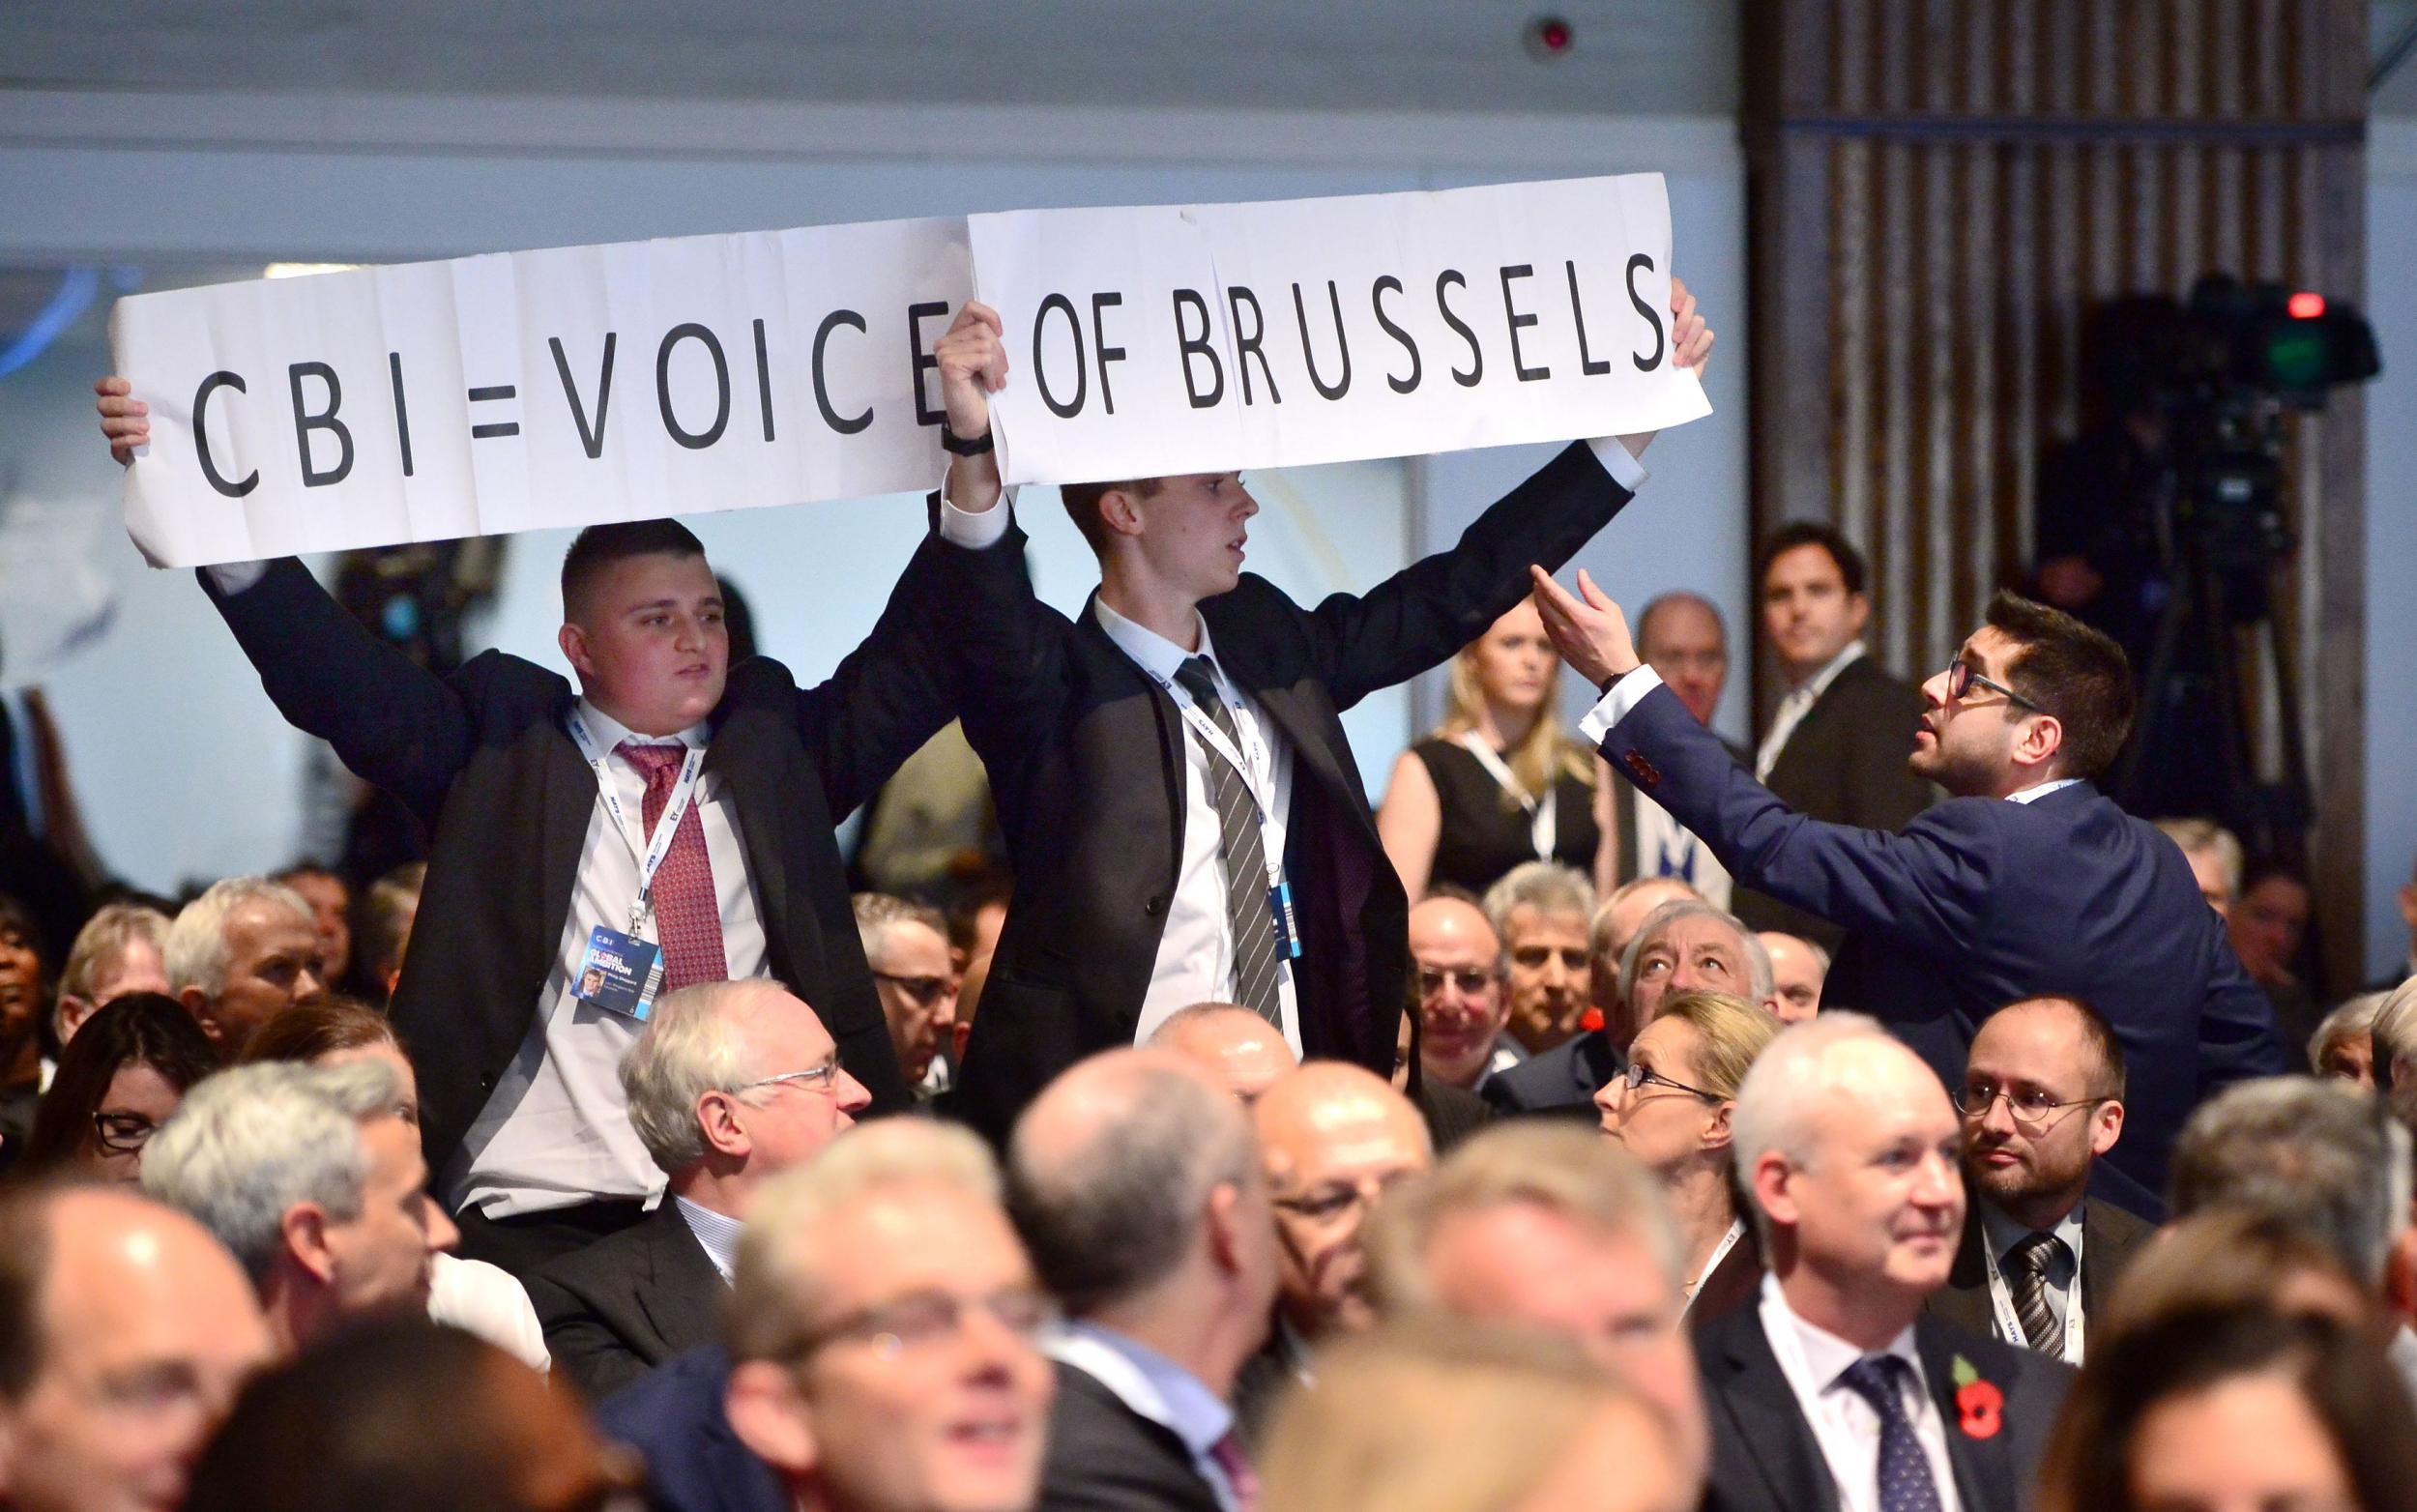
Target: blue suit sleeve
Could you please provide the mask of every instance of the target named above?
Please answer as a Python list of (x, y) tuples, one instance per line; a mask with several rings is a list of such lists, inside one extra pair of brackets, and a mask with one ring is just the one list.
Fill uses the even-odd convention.
[(2208, 989), (2200, 1019), (2199, 1095), (2202, 1099), (2238, 1081), (2287, 1073), (2305, 1068), (2294, 1063), (2293, 1047), (2286, 1044), (2270, 999), (2247, 974), (2221, 930), (2211, 931), (2215, 957), (2208, 974)]

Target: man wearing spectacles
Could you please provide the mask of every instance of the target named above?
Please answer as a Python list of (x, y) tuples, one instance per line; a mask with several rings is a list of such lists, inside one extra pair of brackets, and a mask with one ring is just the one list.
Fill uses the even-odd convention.
[(855, 918), (903, 1076), (919, 1100), (927, 1101), (948, 1088), (952, 1077), (959, 979), (949, 946), (946, 917), (936, 910), (888, 894), (859, 893), (851, 898)]
[(1964, 1159), (1970, 1201), (1959, 1253), (1947, 1283), (1928, 1302), (1928, 1311), (1967, 1329), (2080, 1365), (2090, 1316), (2102, 1309), (2135, 1250), (2153, 1231), (2143, 1220), (2086, 1193), (2094, 1166), (2122, 1137), (2125, 1062), (2114, 1033), (2091, 1006), (2071, 998), (2049, 996), (2009, 1004), (1988, 1019), (1975, 1036), (1958, 1099), (1965, 1130)]
[(1438, 893), (1416, 904), (1409, 914), (1408, 937), (1417, 996), (1418, 1055), (1423, 1078), (1472, 1092), (1526, 1058), (1517, 1041), (1503, 1034), (1509, 1012), (1501, 941), (1483, 910), (1464, 896)]
[(743, 1229), (757, 1194), (772, 1177), (807, 1159), (851, 1125), (871, 1095), (839, 1062), (836, 1043), (808, 1005), (767, 977), (685, 986), (661, 997), (618, 1071), (636, 1135), (668, 1180), (664, 1200), (644, 1220), (546, 1264), (528, 1283), (555, 1365), (597, 1400), (619, 1390), (671, 1357), (715, 1339)]
[(1826, 1000), (1875, 1015), (1922, 1056), (1945, 1086), (1961, 1086), (1970, 1037), (1998, 1005), (2049, 992), (2082, 995), (2110, 1021), (2131, 1065), (2131, 1135), (2109, 1153), (2103, 1195), (2153, 1218), (2175, 1132), (2202, 1095), (2241, 1079), (2286, 1073), (2292, 1063), (2268, 1001), (2245, 974), (2176, 846), (2092, 786), (2126, 741), (2137, 699), (2129, 666), (2116, 644), (2064, 613), (2001, 593), (1948, 667), (1923, 684), (1924, 713), (1908, 732), (1907, 770), (1953, 795), (1895, 833), (1822, 823), (1797, 812), (1735, 765), (1634, 652), (1620, 609), (1582, 574), (1576, 596), (1539, 570), (1533, 574), (1546, 626), (1566, 661), (1606, 692), (1582, 725), (1604, 754), (1719, 852), (1739, 881), (1849, 929), (1824, 990)]

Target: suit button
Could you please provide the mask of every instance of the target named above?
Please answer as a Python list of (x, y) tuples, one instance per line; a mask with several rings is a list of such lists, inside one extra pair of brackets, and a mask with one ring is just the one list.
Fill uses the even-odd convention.
[(1156, 917), (1164, 911), (1165, 901), (1162, 897), (1153, 896), (1145, 901), (1145, 913), (1148, 916)]

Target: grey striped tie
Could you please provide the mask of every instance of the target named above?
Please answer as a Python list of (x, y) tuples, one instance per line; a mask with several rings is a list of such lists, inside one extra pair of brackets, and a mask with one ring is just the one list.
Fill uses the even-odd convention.
[[(1235, 961), (1234, 1001), (1280, 1026), (1277, 949), (1273, 916), (1266, 894), (1267, 863), (1257, 809), (1244, 777), (1222, 753), (1205, 741), (1209, 796), (1218, 817), (1228, 885), (1227, 913)], [(1175, 677), (1237, 753), (1243, 747), (1231, 712), (1216, 688), (1211, 662), (1205, 656), (1193, 656), (1180, 665)]]
[(2062, 1241), (2053, 1233), (2033, 1233), (2016, 1243), (2007, 1254), (2010, 1288), (2017, 1318), (2032, 1349), (2053, 1356), (2061, 1356), (2061, 1336), (2048, 1294), (2047, 1276), (2053, 1258), (2063, 1251)]

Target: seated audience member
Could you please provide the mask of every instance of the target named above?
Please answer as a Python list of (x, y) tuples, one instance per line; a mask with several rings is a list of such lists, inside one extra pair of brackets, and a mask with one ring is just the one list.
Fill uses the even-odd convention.
[(251, 1033), (286, 1007), (323, 996), (327, 989), (320, 944), (309, 906), (288, 887), (257, 878), (233, 878), (216, 884), (180, 911), (166, 937), (162, 957), (171, 989), (227, 1059), (234, 1059)]
[(1667, 1414), (1689, 1474), (1704, 1464), (1705, 1426), (1693, 1354), (1681, 1325), (1684, 1255), (1655, 1178), (1642, 1165), (1593, 1132), (1559, 1123), (1513, 1122), (1486, 1129), (1441, 1162), (1431, 1176), (1405, 1182), (1376, 1213), (1365, 1241), (1376, 1311), (1387, 1321), (1435, 1312), (1480, 1322), (1538, 1328), (1571, 1338)]
[(164, 971), (162, 951), (170, 921), (167, 916), (145, 905), (114, 902), (100, 909), (75, 936), (59, 977), (53, 1022), (57, 1040), (63, 1049), (94, 1011), (120, 997), (135, 992), (167, 994), (169, 986)]
[[(1638, 790), (1625, 772), (1606, 767), (1612, 777), (1607, 806), (1612, 810), (1617, 856), (1613, 885), (1622, 885), (1642, 877), (1669, 877), (1685, 882), (1699, 896), (1724, 910), (1732, 907), (1733, 884), (1725, 866), (1701, 839), (1677, 824), (1660, 805)], [(1726, 630), (1713, 605), (1696, 595), (1678, 591), (1656, 597), (1639, 614), (1637, 641), (1640, 653), (1700, 721), (1709, 728), (1727, 677)], [(1751, 755), (1723, 739), (1739, 765), (1751, 765)]]
[(2088, 1192), (2099, 1162), (2123, 1135), (2125, 1072), (2121, 1050), (2102, 1016), (2072, 998), (2041, 997), (2008, 1005), (1984, 1021), (1973, 1041), (1961, 1092), (1967, 1205), (1962, 1240), (1948, 1283), (1930, 1298), (1929, 1312), (1964, 1327), (2079, 1365), (2087, 1339), (2124, 1269), (2153, 1232), (2147, 1221)]
[(1450, 661), (1445, 716), (1439, 728), (1398, 757), (1375, 817), (1380, 837), (1409, 897), (1416, 899), (1438, 885), (1482, 894), (1515, 867), (1547, 860), (1600, 880), (1609, 863), (1596, 765), (1589, 749), (1572, 740), (1558, 713), (1558, 663), (1532, 603), (1521, 602), (1503, 614)]
[(1972, 1033), (2002, 1003), (2049, 992), (2083, 996), (2114, 1026), (2130, 1065), (2131, 1133), (2109, 1161), (2148, 1193), (2162, 1190), (2171, 1135), (2201, 1096), (2234, 1081), (2283, 1072), (2290, 1060), (2270, 1004), (2241, 969), (2175, 845), (2090, 785), (2121, 750), (2138, 699), (2131, 670), (2119, 646), (2068, 615), (2001, 592), (1950, 665), (1923, 684), (1927, 712), (1906, 733), (1907, 770), (1954, 795), (1896, 831), (1818, 822), (1745, 774), (1636, 656), (1617, 606), (1582, 573), (1583, 602), (1540, 570), (1531, 574), (1548, 627), (1572, 666), (1610, 692), (1585, 721), (1609, 761), (1641, 772), (1660, 802), (1715, 847), (1739, 881), (1849, 930), (1823, 990), (1830, 1001), (1877, 1016), (1921, 1055), (1942, 1086), (1959, 1084)]
[(1503, 1035), (1509, 1010), (1501, 942), (1481, 907), (1460, 894), (1436, 894), (1414, 905), (1409, 915), (1408, 935), (1416, 997), (1417, 1052), (1422, 1079), (1474, 1092), (1491, 1077), (1517, 1064), (1526, 1057), (1517, 1040)]
[(272, 1344), (248, 1282), (223, 1248), (194, 1221), (124, 1188), (43, 1184), (0, 1194), (0, 1503), (16, 1512), (119, 1512), (175, 1508), (184, 1500), (189, 1466), (225, 1412), (244, 1378), (269, 1355)]
[(1757, 1296), (1763, 1266), (1757, 1236), (1738, 1205), (1732, 1122), (1737, 1091), (1749, 1067), (1783, 1026), (1770, 1014), (1729, 993), (1688, 990), (1669, 994), (1631, 1047), (1627, 1069), (1595, 1094), (1603, 1132), (1660, 1178), (1685, 1252), (1684, 1313), (1699, 1327)]
[(15, 1177), (71, 1176), (129, 1184), (138, 1179), (145, 1146), (193, 1085), (219, 1068), (216, 1049), (176, 1001), (152, 992), (122, 996), (81, 1022), (83, 1030), (62, 1054), (58, 1071), (42, 1101)]
[(998, 1172), (985, 1146), (966, 1129), (927, 1120), (888, 1119), (848, 1132), (816, 1156), (765, 1185), (745, 1229), (734, 1277), (730, 1343), (684, 1354), (605, 1406), (600, 1421), (647, 1454), (657, 1506), (689, 1512), (1025, 1512), (1034, 1506), (1049, 1415), (1050, 1368), (1035, 1342), (1056, 1315), (1001, 1207)]
[(2238, 1508), (2322, 1508), (2377, 1512), (2407, 1507), (2417, 1480), (2417, 1418), (2372, 1338), (2336, 1321), (2250, 1309), (2177, 1312), (2093, 1347), (2056, 1427), (2041, 1478), (2040, 1512), (2211, 1512)]
[(186, 1512), (579, 1512), (639, 1505), (639, 1468), (601, 1439), (572, 1396), (549, 1389), (543, 1378), (486, 1341), (418, 1319), (398, 1318), (359, 1323), (250, 1381), (194, 1469)]
[(2287, 1040), (2303, 1044), (2319, 1017), (2316, 992), (2298, 973), (2314, 901), (2306, 879), (2290, 864), (2269, 861), (2253, 866), (2245, 875), (2236, 905), (2228, 916), (2229, 941), (2247, 974), (2269, 997)]
[(1364, 1226), (1385, 1192), (1404, 1178), (1433, 1167), (1429, 1135), (1418, 1110), (1389, 1084), (1354, 1064), (1315, 1061), (1279, 1080), (1253, 1107), (1258, 1145), (1274, 1216), (1279, 1287), (1267, 1343), (1243, 1365), (1234, 1391), (1235, 1407), (1245, 1440), (1259, 1445), (1275, 1401), (1288, 1383), (1313, 1376), (1313, 1352), (1334, 1335), (1365, 1329), (1374, 1318), (1365, 1294)]
[(1066, 1070), (1024, 1112), (1011, 1138), (1008, 1164), (1010, 1206), (1040, 1278), (1066, 1310), (1070, 1325), (1051, 1346), (1059, 1382), (1039, 1501), (1040, 1506), (1212, 1511), (1247, 1503), (1251, 1478), (1229, 1405), (1238, 1373), (1266, 1339), (1276, 1288), (1276, 1244), (1267, 1186), (1245, 1114), (1211, 1074), (1161, 1049), (1103, 1052)]
[[(416, 1072), (388, 1017), (354, 1000), (333, 997), (289, 1008), (253, 1034), (246, 1048), (242, 1063), (289, 1062), (326, 1067), (370, 1061), (387, 1067), (397, 1077), (401, 1090), (400, 1117), (416, 1127), (420, 1120)], [(550, 1371), (551, 1360), (539, 1320), (523, 1283), (498, 1266), (445, 1251), (431, 1256), (427, 1315), (430, 1320), (477, 1334), (539, 1372)]]
[(417, 861), (394, 869), (371, 884), (363, 898), (362, 922), (357, 943), (358, 974), (364, 990), (381, 1004), (391, 1000), (401, 973), (420, 904), (426, 867)]
[(31, 1129), (41, 1088), (41, 1023), (47, 1008), (46, 974), (40, 942), (32, 916), (15, 899), (0, 893), (0, 1172), (15, 1161)]
[(2319, 1078), (2344, 1082), (2368, 1091), (2376, 1089), (2373, 1032), (2378, 1013), (2391, 995), (2377, 991), (2354, 997), (2325, 1015), (2310, 1038), (2308, 1050), (2312, 1071)]
[(1775, 992), (1774, 1008), (1780, 1021), (1790, 1024), (1806, 1021), (1819, 1013), (1823, 986), (1831, 959), (1828, 951), (1814, 942), (1777, 931), (1762, 931), (1756, 935), (1772, 963)]
[(1171, 1051), (1208, 1071), (1246, 1109), (1251, 1106), (1280, 1078), (1296, 1069), (1299, 1062), (1276, 1027), (1250, 1009), (1232, 1003), (1203, 1003), (1179, 1009), (1160, 1024), (1148, 1040), (1148, 1047)]
[(937, 910), (882, 893), (858, 893), (851, 898), (856, 921), (902, 1074), (920, 1101), (947, 1089), (954, 1053), (958, 979), (948, 942), (946, 920)]
[(2154, 821), (2154, 827), (2175, 842), (2189, 863), (2199, 891), (2213, 910), (2228, 921), (2241, 891), (2244, 859), (2240, 842), (2233, 834), (2211, 820), (2197, 818), (2169, 818)]
[(1483, 906), (1502, 945), (1507, 999), (1507, 1030), (1530, 1055), (1556, 1048), (1577, 1035), (1588, 1005), (1589, 922), (1595, 911), (1595, 891), (1583, 874), (1553, 862), (1528, 862), (1507, 872), (1485, 893)]
[(1544, 1114), (1592, 1120), (1592, 1093), (1624, 1069), (1626, 1051), (1645, 1016), (1625, 998), (1621, 978), (1622, 963), (1645, 920), (1664, 905), (1680, 901), (1702, 901), (1690, 887), (1674, 878), (1644, 878), (1621, 887), (1596, 913), (1588, 930), (1589, 994), (1599, 1025), (1563, 1044), (1488, 1081), (1483, 1094), (1502, 1115)]
[(2062, 1366), (1924, 1314), (1924, 1300), (1949, 1278), (1965, 1215), (1956, 1111), (1928, 1065), (1871, 1018), (1837, 1010), (1782, 1032), (1747, 1072), (1733, 1118), (1733, 1141), (1769, 1267), (1758, 1305), (1740, 1308), (1698, 1333), (1713, 1442), (1707, 1507), (1780, 1511), (1829, 1505), (2009, 1512), (2022, 1501), (2071, 1372)]
[(1542, 1512), (1584, 1507), (1591, 1512), (1676, 1512), (1696, 1506), (1701, 1477), (1675, 1450), (1666, 1415), (1592, 1361), (1577, 1344), (1551, 1335), (1426, 1317), (1341, 1343), (1322, 1357), (1318, 1388), (1298, 1393), (1278, 1418), (1258, 1503), (1267, 1512)]
[(297, 893), (311, 911), (314, 928), (321, 945), (322, 980), (332, 987), (346, 983), (354, 957), (352, 921), (354, 901), (351, 889), (339, 874), (314, 862), (304, 861), (276, 874), (270, 879)]
[(417, 1129), (399, 1115), (402, 1083), (387, 1065), (364, 1062), (322, 1069), (286, 1064), (246, 1065), (221, 1072), (198, 1084), (146, 1148), (141, 1182), (146, 1193), (193, 1215), (233, 1252), (252, 1279), (279, 1352), (289, 1353), (334, 1325), (362, 1316), (427, 1306), (431, 1256), (452, 1245), (457, 1231), (428, 1194)]
[(756, 1195), (771, 1178), (820, 1150), (869, 1104), (869, 1094), (840, 1063), (837, 1046), (810, 1007), (770, 980), (696, 984), (663, 996), (621, 1065), (632, 1124), (667, 1178), (666, 1199), (645, 1221), (549, 1263), (529, 1283), (553, 1357), (592, 1397), (603, 1398), (672, 1356), (715, 1340), (741, 1236)]
[(2394, 990), (2377, 1009), (2371, 1032), (2371, 1072), (2375, 1086), (2402, 1125), (2417, 1131), (2417, 977)]

